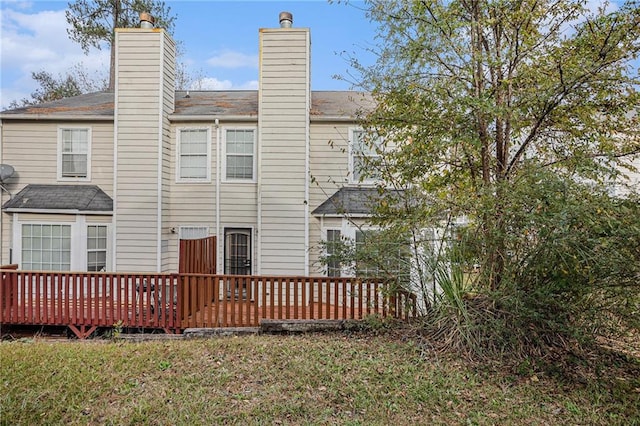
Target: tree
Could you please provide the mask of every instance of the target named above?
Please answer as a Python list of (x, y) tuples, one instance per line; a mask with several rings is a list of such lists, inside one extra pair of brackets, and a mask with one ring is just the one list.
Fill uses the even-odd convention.
[(99, 78), (90, 76), (80, 63), (71, 69), (66, 74), (56, 77), (52, 74), (44, 70), (31, 73), (32, 78), (41, 86), (33, 92), (30, 99), (26, 98), (19, 101), (15, 100), (10, 103), (9, 108), (15, 108), (47, 102), (95, 91), (105, 90), (106, 86), (106, 81)]
[[(605, 6), (589, 11), (586, 1), (470, 0), (439, 0), (407, 1), (369, 0), (367, 8), (369, 18), (380, 23), (378, 59), (374, 67), (363, 67), (354, 59), (353, 66), (360, 74), (362, 86), (373, 94), (378, 107), (362, 118), (365, 127), (385, 141), (366, 168), (383, 177), (382, 185), (396, 187), (395, 196), (379, 206), (374, 222), (382, 226), (400, 228), (412, 234), (417, 248), (421, 230), (465, 217), (467, 225), (456, 230), (458, 237), (450, 240), (467, 275), (471, 264), (480, 270), (472, 279), (477, 292), (535, 305), (532, 294), (541, 301), (580, 306), (577, 298), (596, 300), (595, 294), (622, 287), (627, 290), (616, 294), (621, 306), (633, 297), (637, 306), (640, 252), (624, 244), (616, 248), (630, 256), (631, 268), (602, 248), (614, 239), (613, 223), (637, 232), (639, 221), (619, 215), (622, 201), (610, 197), (607, 186), (631, 168), (640, 151), (639, 93), (640, 79), (632, 65), (640, 53), (640, 9), (636, 1), (627, 1), (611, 11)], [(609, 256), (619, 271), (592, 266)], [(579, 241), (586, 245), (581, 262), (569, 257), (576, 255)], [(552, 318), (555, 314), (547, 309), (540, 318)], [(637, 205), (632, 203), (624, 208), (637, 212)], [(636, 237), (624, 242), (637, 245)]]
[(106, 45), (111, 50), (109, 88), (113, 90), (115, 82), (115, 52), (113, 48), (115, 33), (115, 28), (131, 28), (139, 25), (139, 13), (147, 12), (154, 16), (157, 25), (173, 33), (175, 17), (171, 15), (171, 8), (165, 5), (165, 1), (147, 0), (78, 0), (69, 3), (66, 18), (71, 27), (67, 32), (73, 41), (78, 42), (86, 53), (92, 47), (100, 49)]

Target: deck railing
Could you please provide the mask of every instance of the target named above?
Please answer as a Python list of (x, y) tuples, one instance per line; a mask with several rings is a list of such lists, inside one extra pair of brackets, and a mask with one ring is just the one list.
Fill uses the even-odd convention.
[(67, 325), (80, 337), (87, 337), (98, 327), (154, 328), (172, 332), (180, 329), (179, 317), (179, 307), (172, 301), (176, 300), (178, 277), (168, 274), (127, 274), (15, 271), (3, 270), (0, 291), (1, 324), (22, 325)]
[(191, 327), (235, 327), (258, 326), (261, 319), (362, 319), (369, 315), (392, 316), (405, 319), (415, 315), (416, 297), (408, 292), (400, 291), (381, 281), (350, 278), (245, 276), (192, 274), (158, 274), (86, 273), (0, 270), (0, 323), (16, 325), (49, 325), (68, 326), (80, 338), (88, 337), (97, 327), (115, 327), (146, 329), (161, 329), (174, 334)]
[(369, 315), (392, 316), (406, 319), (415, 315), (416, 303), (415, 296), (410, 293), (396, 290), (390, 285), (380, 281), (348, 278), (306, 277), (284, 277), (181, 274), (182, 314), (181, 321), (183, 328), (194, 327), (229, 327), (258, 326), (261, 319), (362, 319)]

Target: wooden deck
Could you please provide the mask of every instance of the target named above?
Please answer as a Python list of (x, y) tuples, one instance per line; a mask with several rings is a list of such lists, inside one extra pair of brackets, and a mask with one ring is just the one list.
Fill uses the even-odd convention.
[(124, 328), (159, 329), (169, 333), (179, 333), (186, 328), (258, 326), (261, 319), (311, 320), (316, 319), (362, 319), (369, 315), (390, 316), (408, 318), (415, 315), (415, 296), (378, 280), (364, 280), (352, 278), (242, 276), (196, 274), (140, 274), (82, 273), (0, 270), (0, 323), (10, 325), (45, 325), (67, 326), (80, 338), (87, 338), (96, 328), (120, 326)]

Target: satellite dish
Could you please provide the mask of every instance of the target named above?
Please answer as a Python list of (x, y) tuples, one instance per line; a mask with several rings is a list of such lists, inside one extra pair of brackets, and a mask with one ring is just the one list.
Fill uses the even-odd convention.
[(0, 164), (0, 183), (2, 183), (7, 179), (11, 177), (12, 177), (15, 172), (14, 168), (11, 166), (7, 164)]

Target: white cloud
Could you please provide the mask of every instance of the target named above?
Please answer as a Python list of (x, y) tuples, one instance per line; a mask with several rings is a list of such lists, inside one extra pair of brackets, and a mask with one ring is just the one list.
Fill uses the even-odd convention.
[(24, 98), (28, 98), (31, 92), (25, 93), (24, 91), (14, 90), (10, 88), (6, 89), (4, 87), (0, 94), (0, 110), (6, 109), (12, 101), (19, 101)]
[(257, 90), (259, 85), (258, 81), (254, 80), (246, 82), (237, 88), (244, 90)]
[(202, 78), (195, 81), (191, 84), (191, 90), (226, 90), (231, 89), (233, 85), (230, 80), (219, 80), (215, 78), (211, 77), (205, 77), (207, 78)]
[(225, 50), (206, 60), (206, 63), (211, 66), (225, 68), (258, 68), (258, 55), (249, 55), (239, 52), (229, 50)]
[(72, 42), (67, 35), (67, 24), (64, 10), (52, 11), (43, 11), (36, 13), (20, 12), (15, 9), (23, 6), (24, 2), (13, 2), (3, 4), (0, 25), (0, 42), (2, 99), (0, 107), (4, 108), (13, 100), (27, 98), (38, 86), (31, 78), (31, 73), (44, 70), (56, 76), (67, 73), (79, 62), (90, 76), (108, 72), (109, 60), (109, 50), (92, 50), (86, 56), (77, 43)]
[(207, 77), (196, 80), (192, 83), (189, 90), (258, 90), (258, 81), (253, 80), (245, 82), (241, 84), (237, 85), (229, 80), (219, 80), (213, 77)]

